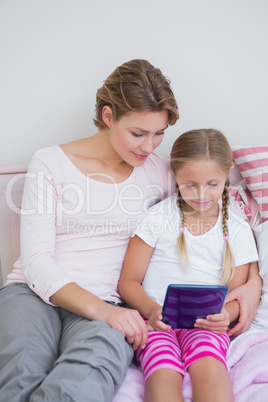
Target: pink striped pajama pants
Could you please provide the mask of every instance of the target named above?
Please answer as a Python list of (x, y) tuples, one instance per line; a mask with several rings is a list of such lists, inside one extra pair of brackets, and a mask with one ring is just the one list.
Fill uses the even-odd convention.
[(185, 375), (185, 372), (190, 365), (198, 359), (207, 356), (211, 356), (221, 361), (226, 367), (226, 356), (230, 341), (227, 333), (221, 335), (214, 332), (198, 329), (172, 329), (168, 332), (161, 332), (155, 331), (149, 332), (147, 344), (144, 349), (138, 348), (135, 353), (136, 359), (141, 366), (144, 374), (144, 382), (152, 374), (156, 371), (163, 368), (171, 369)]

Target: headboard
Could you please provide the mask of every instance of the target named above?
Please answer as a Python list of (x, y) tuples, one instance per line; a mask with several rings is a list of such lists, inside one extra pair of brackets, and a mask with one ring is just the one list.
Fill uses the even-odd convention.
[(19, 256), (20, 252), (19, 240), (20, 222), (20, 208), (27, 166), (27, 165), (21, 164), (19, 165), (4, 165), (0, 166), (0, 288), (4, 282), (5, 283), (7, 275), (12, 269), (14, 263)]

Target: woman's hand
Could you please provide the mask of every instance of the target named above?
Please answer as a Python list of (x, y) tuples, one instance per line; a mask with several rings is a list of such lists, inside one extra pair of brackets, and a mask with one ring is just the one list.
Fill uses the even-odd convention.
[(62, 288), (50, 297), (50, 301), (55, 305), (66, 309), (90, 320), (97, 320), (104, 321), (113, 328), (123, 333), (128, 343), (132, 345), (133, 349), (146, 344), (148, 335), (148, 328), (138, 311), (119, 307), (107, 303), (81, 287), (75, 283), (70, 283), (62, 287)]
[(169, 331), (171, 327), (163, 322), (162, 319), (163, 318), (162, 313), (162, 309), (159, 305), (159, 307), (151, 311), (148, 317), (147, 325), (149, 331), (158, 331), (167, 332)]
[(228, 329), (228, 333), (231, 337), (231, 335), (236, 336), (244, 332), (248, 329), (255, 317), (259, 303), (261, 294), (261, 287), (258, 283), (249, 281), (241, 286), (233, 290), (228, 294), (226, 299), (226, 303), (236, 300), (239, 304), (240, 308), (240, 314), (238, 319), (238, 323), (232, 328)]
[(220, 314), (207, 315), (206, 319), (197, 319), (194, 325), (195, 328), (212, 331), (217, 333), (222, 334), (227, 330), (230, 323), (229, 313), (227, 312), (225, 308), (223, 308)]
[(141, 316), (138, 311), (125, 308), (118, 307), (107, 304), (107, 308), (106, 315), (104, 321), (113, 328), (123, 333), (128, 343), (131, 344), (134, 350), (145, 345), (147, 341), (148, 335), (148, 328), (146, 324)]

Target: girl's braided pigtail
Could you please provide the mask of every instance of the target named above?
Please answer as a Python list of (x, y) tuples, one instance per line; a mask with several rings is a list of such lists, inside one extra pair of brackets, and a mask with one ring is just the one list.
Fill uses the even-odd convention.
[(225, 186), (224, 191), (222, 195), (222, 222), (223, 236), (225, 241), (224, 252), (223, 270), (222, 279), (222, 284), (226, 284), (233, 278), (235, 269), (235, 262), (234, 258), (229, 241), (228, 224), (228, 220), (229, 216), (228, 212), (229, 200), (229, 196), (228, 185), (226, 182)]
[(186, 267), (189, 263), (189, 259), (187, 249), (185, 235), (184, 233), (185, 229), (185, 215), (183, 209), (183, 202), (178, 185), (176, 183), (177, 204), (179, 211), (181, 220), (180, 233), (178, 237), (177, 243), (177, 247), (178, 253), (182, 267)]

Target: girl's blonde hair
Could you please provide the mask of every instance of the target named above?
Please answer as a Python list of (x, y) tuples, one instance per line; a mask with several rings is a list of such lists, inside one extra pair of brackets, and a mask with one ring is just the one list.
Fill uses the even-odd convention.
[[(181, 135), (175, 142), (172, 148), (170, 158), (171, 168), (174, 174), (182, 167), (186, 164), (196, 162), (202, 160), (208, 160), (213, 162), (218, 170), (228, 174), (233, 164), (231, 148), (225, 136), (217, 130), (213, 129), (201, 129), (189, 131)], [(222, 224), (223, 236), (225, 241), (223, 266), (222, 283), (228, 283), (232, 278), (234, 274), (235, 264), (234, 257), (230, 246), (228, 234), (228, 219), (229, 193), (228, 189), (229, 185), (227, 178), (222, 196)], [(178, 238), (178, 253), (183, 266), (189, 264), (189, 260), (188, 256), (184, 231), (186, 218), (183, 207), (184, 203), (180, 193), (179, 186), (176, 186), (177, 204), (180, 213), (181, 221), (181, 229)]]
[(94, 124), (100, 129), (107, 128), (102, 118), (102, 110), (104, 106), (109, 106), (112, 110), (113, 114), (113, 118), (117, 121), (126, 114), (132, 111), (160, 111), (167, 110), (168, 114), (168, 121), (169, 125), (174, 125), (179, 117), (178, 108), (177, 103), (170, 85), (169, 79), (164, 76), (160, 69), (156, 68), (146, 60), (140, 59), (135, 59), (121, 65), (115, 69), (112, 73), (104, 82), (103, 86), (97, 91)]

